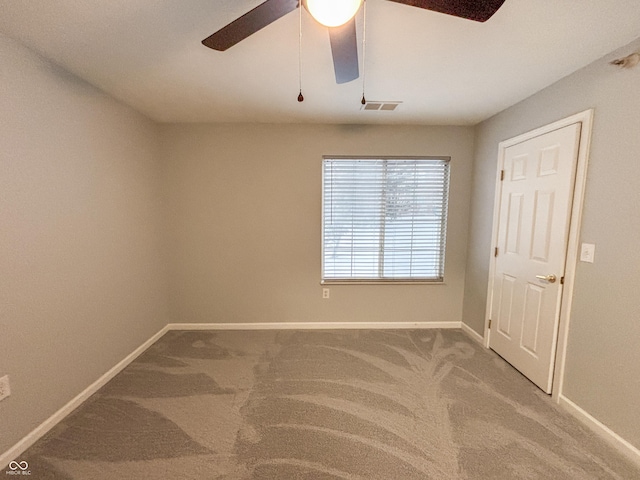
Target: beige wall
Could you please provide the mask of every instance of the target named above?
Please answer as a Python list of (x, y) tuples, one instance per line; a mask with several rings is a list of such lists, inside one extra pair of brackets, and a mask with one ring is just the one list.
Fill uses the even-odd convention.
[(160, 329), (167, 322), (159, 208), (159, 170), (156, 163), (157, 127), (151, 122), (77, 78), (54, 66), (0, 35), (0, 315), (0, 376), (10, 375), (12, 395), (0, 403), (0, 453), (5, 451)]
[[(162, 127), (164, 170), (170, 224), (172, 315), (177, 322), (442, 322), (459, 322), (461, 318), (473, 139), (473, 129), (464, 127), (410, 127), (230, 124), (226, 125), (175, 125)], [(321, 299), (320, 271), (321, 259), (321, 162), (323, 155), (451, 155), (451, 181), (445, 285), (332, 285), (330, 300)]]
[(640, 68), (624, 71), (610, 65), (609, 61), (640, 49), (639, 39), (477, 126), (473, 190), (464, 304), (463, 321), (479, 333), (483, 332), (489, 262), (491, 226), (498, 146), (501, 141), (589, 108), (595, 108), (593, 133), (581, 235), (581, 242), (596, 243), (595, 264), (579, 263), (576, 275), (574, 303), (571, 314), (564, 395), (640, 449), (640, 344), (640, 304), (638, 293), (640, 282), (640, 75)]

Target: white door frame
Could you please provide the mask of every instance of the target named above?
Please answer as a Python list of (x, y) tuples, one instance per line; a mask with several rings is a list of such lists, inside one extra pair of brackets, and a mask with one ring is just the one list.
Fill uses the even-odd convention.
[(494, 249), (497, 244), (500, 213), (500, 202), (502, 186), (501, 173), (504, 167), (505, 153), (507, 148), (530, 139), (576, 123), (582, 123), (580, 135), (575, 183), (570, 221), (566, 266), (564, 277), (564, 286), (561, 303), (557, 346), (552, 389), (552, 398), (559, 403), (563, 387), (568, 333), (576, 270), (578, 258), (581, 223), (593, 118), (594, 109), (590, 109), (499, 143), (495, 193), (488, 287), (484, 334), (484, 346), (489, 349), (490, 335), (489, 322), (493, 300), (492, 296), (496, 259), (494, 255)]

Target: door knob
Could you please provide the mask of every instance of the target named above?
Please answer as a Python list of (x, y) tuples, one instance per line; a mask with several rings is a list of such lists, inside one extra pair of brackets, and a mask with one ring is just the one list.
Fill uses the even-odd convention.
[(556, 280), (557, 279), (555, 275), (553, 274), (549, 274), (551, 275), (536, 275), (536, 278), (539, 279), (544, 280), (550, 283), (554, 283)]

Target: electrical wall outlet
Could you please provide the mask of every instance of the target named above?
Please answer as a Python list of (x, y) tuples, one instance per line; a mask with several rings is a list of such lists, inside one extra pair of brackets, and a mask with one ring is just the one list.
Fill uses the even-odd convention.
[(322, 298), (325, 299), (329, 299), (330, 297), (330, 289), (328, 288), (323, 288), (322, 291)]
[(0, 401), (4, 399), (9, 396), (10, 396), (10, 388), (9, 379), (8, 375), (6, 375), (0, 378)]

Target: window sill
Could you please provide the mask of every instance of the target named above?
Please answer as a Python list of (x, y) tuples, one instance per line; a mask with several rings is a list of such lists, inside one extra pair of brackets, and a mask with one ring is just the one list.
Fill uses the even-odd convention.
[(323, 280), (319, 283), (322, 285), (445, 285), (444, 281), (415, 280), (372, 280), (363, 279), (361, 280)]

